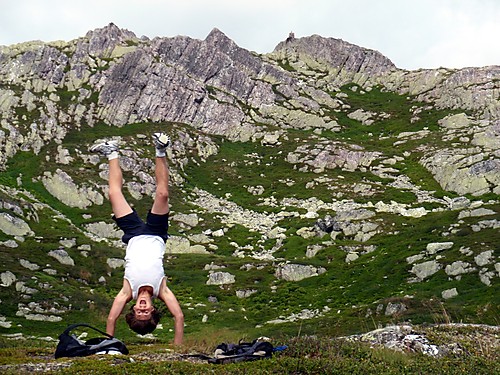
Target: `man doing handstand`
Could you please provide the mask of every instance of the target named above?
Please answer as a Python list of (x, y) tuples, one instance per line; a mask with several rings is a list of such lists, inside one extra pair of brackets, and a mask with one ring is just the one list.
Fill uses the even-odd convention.
[(160, 315), (152, 302), (152, 298), (156, 297), (163, 301), (174, 318), (174, 344), (181, 344), (183, 339), (184, 317), (180, 306), (173, 292), (167, 287), (163, 264), (163, 259), (165, 248), (165, 242), (168, 236), (169, 198), (168, 186), (169, 182), (169, 173), (165, 152), (170, 143), (170, 139), (165, 133), (154, 133), (153, 138), (156, 152), (155, 165), (156, 189), (153, 206), (147, 215), (147, 219), (144, 223), (136, 212), (126, 200), (122, 192), (123, 179), (122, 172), (119, 162), (119, 146), (117, 141), (107, 141), (93, 145), (89, 150), (107, 157), (109, 164), (109, 196), (113, 213), (113, 218), (124, 233), (122, 239), (127, 245), (125, 259), (125, 270), (122, 288), (115, 297), (107, 319), (106, 332), (114, 336), (116, 321), (128, 302), (132, 300), (136, 301), (125, 318), (131, 329), (140, 334), (145, 334), (154, 331), (160, 319)]

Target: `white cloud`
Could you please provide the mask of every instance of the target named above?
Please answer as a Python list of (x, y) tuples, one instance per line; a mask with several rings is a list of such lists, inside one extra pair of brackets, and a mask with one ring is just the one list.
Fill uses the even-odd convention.
[[(441, 29), (436, 40), (432, 43), (419, 60), (421, 66), (425, 64), (432, 67), (440, 66), (454, 68), (469, 66), (500, 65), (500, 55), (498, 47), (498, 35), (500, 35), (500, 3), (485, 1), (482, 7), (473, 6), (474, 1), (459, 1), (452, 7), (441, 7), (438, 11)], [(481, 64), (474, 64), (477, 60)]]

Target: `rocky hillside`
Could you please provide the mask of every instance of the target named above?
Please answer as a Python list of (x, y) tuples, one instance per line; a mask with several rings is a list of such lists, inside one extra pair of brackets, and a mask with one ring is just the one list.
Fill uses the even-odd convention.
[[(0, 328), (5, 334), (28, 333), (56, 337), (60, 328), (75, 320), (102, 322), (122, 279), (124, 250), (106, 198), (107, 165), (87, 150), (96, 139), (113, 137), (121, 141), (126, 194), (141, 214), (149, 208), (154, 185), (149, 134), (160, 129), (170, 133), (174, 142), (169, 154), (172, 175), (171, 232), (165, 264), (172, 287), (185, 311), (187, 335), (199, 335), (225, 327), (245, 332), (297, 331), (298, 321), (303, 332), (322, 333), (363, 331), (385, 322), (410, 321), (417, 323), (454, 321), (499, 324), (500, 174), (500, 66), (408, 71), (399, 68), (378, 52), (335, 39), (315, 35), (303, 38), (289, 37), (268, 54), (259, 55), (241, 48), (216, 28), (203, 41), (182, 36), (148, 39), (111, 24), (70, 42), (32, 42), (0, 47)], [(172, 335), (167, 320), (163, 335)]]

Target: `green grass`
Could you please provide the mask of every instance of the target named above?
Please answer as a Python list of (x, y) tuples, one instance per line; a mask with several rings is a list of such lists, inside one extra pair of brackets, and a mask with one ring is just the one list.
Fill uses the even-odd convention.
[[(9, 374), (19, 373), (22, 368), (27, 369), (26, 363), (36, 364), (57, 374), (120, 374), (124, 373), (145, 374), (185, 373), (208, 374), (274, 374), (278, 373), (317, 374), (331, 373), (344, 374), (415, 374), (419, 373), (432, 374), (493, 374), (500, 369), (498, 361), (494, 359), (495, 351), (487, 352), (473, 345), (472, 341), (463, 330), (458, 333), (464, 337), (460, 343), (469, 350), (465, 355), (448, 355), (439, 358), (411, 353), (402, 353), (378, 347), (372, 349), (366, 344), (322, 337), (280, 335), (272, 339), (275, 346), (286, 345), (286, 349), (273, 355), (270, 359), (221, 365), (208, 364), (206, 361), (186, 358), (168, 351), (159, 343), (153, 342), (147, 346), (147, 352), (144, 351), (144, 343), (129, 344), (130, 355), (93, 357), (52, 359), (54, 349), (45, 343), (34, 341), (15, 348), (9, 348), (4, 341), (0, 341), (0, 346), (2, 373)], [(218, 341), (213, 341), (214, 337), (207, 338), (191, 345), (191, 353), (204, 353), (210, 355)], [(443, 329), (428, 330), (429, 335), (436, 339), (441, 335), (448, 336), (456, 331)]]
[(440, 146), (444, 144), (436, 136), (440, 131), (437, 121), (450, 114), (454, 114), (462, 111), (443, 110), (432, 108), (423, 109), (418, 115), (419, 119), (411, 123), (412, 107), (425, 107), (429, 104), (417, 102), (414, 98), (387, 91), (382, 91), (380, 87), (375, 87), (369, 92), (351, 91), (352, 84), (342, 87), (342, 92), (349, 96), (341, 100), (350, 106), (349, 112), (353, 112), (358, 109), (378, 113), (389, 113), (389, 118), (375, 121), (371, 126), (363, 125), (358, 121), (348, 118), (346, 112), (328, 112), (337, 119), (342, 128), (341, 132), (325, 132), (324, 135), (334, 139), (340, 139), (363, 145), (368, 151), (381, 151), (387, 156), (399, 155), (404, 151), (410, 151), (423, 141), (410, 141), (394, 147), (394, 142), (398, 140), (397, 135), (403, 132), (415, 132), (426, 129), (432, 131), (433, 135), (425, 138), (423, 142), (432, 145)]
[[(294, 218), (282, 220), (279, 225), (287, 229), (283, 247), (274, 255), (298, 263), (327, 267), (327, 274), (295, 282), (275, 281), (273, 265), (268, 264), (261, 270), (244, 271), (239, 268), (252, 260), (230, 258), (235, 249), (231, 242), (235, 242), (240, 246), (253, 245), (256, 250), (273, 247), (276, 240), (268, 240), (258, 244), (261, 236), (240, 225), (233, 226), (224, 237), (214, 240), (218, 248), (212, 256), (184, 255), (168, 257), (165, 264), (171, 287), (184, 307), (187, 323), (186, 334), (195, 336), (202, 332), (225, 329), (241, 334), (265, 332), (271, 334), (281, 330), (297, 332), (297, 324), (288, 324), (278, 327), (265, 325), (260, 329), (254, 328), (265, 321), (299, 312), (304, 308), (321, 309), (326, 305), (332, 310), (323, 317), (301, 323), (301, 331), (314, 334), (324, 331), (350, 332), (370, 327), (370, 319), (360, 324), (367, 310), (382, 301), (412, 293), (415, 297), (408, 311), (400, 318), (432, 323), (437, 313), (426, 311), (426, 302), (439, 296), (445, 284), (447, 288), (458, 285), (460, 296), (445, 303), (451, 317), (459, 320), (474, 321), (479, 317), (477, 306), (485, 306), (497, 288), (483, 288), (476, 275), (450, 283), (442, 271), (432, 280), (415, 284), (406, 284), (411, 266), (406, 263), (405, 258), (423, 251), (427, 243), (442, 240), (441, 233), (457, 220), (457, 212), (433, 213), (419, 219), (412, 219), (381, 213), (377, 218), (384, 219), (382, 228), (398, 231), (398, 235), (376, 236), (364, 245), (376, 245), (376, 251), (362, 256), (352, 264), (346, 264), (342, 246), (361, 245), (341, 235), (332, 245), (322, 245), (328, 238), (318, 237), (306, 240), (294, 234), (302, 226), (312, 226), (315, 220)], [(313, 194), (327, 201), (332, 199), (326, 184), (316, 186), (313, 191), (304, 188), (305, 184), (319, 175), (299, 172), (285, 161), (287, 152), (295, 150), (298, 140), (307, 140), (311, 132), (293, 131), (290, 140), (278, 148), (264, 147), (257, 143), (232, 143), (218, 139), (219, 153), (200, 166), (189, 164), (185, 170), (188, 187), (197, 186), (221, 197), (231, 191), (231, 199), (242, 207), (261, 212), (272, 212), (284, 209), (257, 206), (261, 198), (273, 196), (278, 198), (293, 197), (306, 199)], [(77, 263), (77, 267), (69, 268), (52, 259), (50, 264), (59, 272), (56, 278), (39, 273), (36, 279), (54, 286), (52, 290), (33, 297), (36, 302), (45, 298), (57, 300), (65, 293), (65, 288), (72, 290), (72, 308), (65, 316), (65, 321), (87, 320), (86, 310), (92, 308), (92, 319), (103, 324), (112, 298), (119, 289), (122, 270), (109, 270), (105, 264), (108, 257), (123, 257), (123, 251), (92, 242), (91, 258), (82, 257), (76, 249), (67, 250)], [(13, 187), (17, 175), (14, 171), (20, 166), (23, 171), (23, 186), (34, 193), (37, 199), (64, 213), (76, 226), (101, 218), (107, 222), (109, 208), (95, 207), (83, 211), (68, 208), (55, 200), (35, 179), (39, 172), (38, 165), (45, 169), (49, 168), (42, 155), (55, 149), (53, 144), (38, 156), (20, 152), (10, 162), (8, 171), (2, 174), (3, 180)], [(76, 238), (78, 245), (89, 242), (79, 232), (69, 231), (67, 222), (52, 219), (52, 211), (45, 209), (39, 211), (41, 221), (29, 223), (34, 231), (43, 235), (43, 241), (28, 240), (17, 250), (20, 255), (41, 265), (47, 263), (46, 253), (54, 249), (61, 238)], [(71, 150), (93, 142), (97, 138), (119, 135), (127, 139), (138, 133), (147, 133), (158, 124), (136, 124), (118, 129), (101, 124), (80, 133), (75, 131), (66, 136), (63, 146)], [(445, 265), (458, 258), (457, 249), (460, 245), (476, 247), (481, 243), (494, 246), (494, 232), (487, 230), (465, 236), (458, 234), (446, 239), (457, 243), (446, 255)], [(226, 270), (236, 276), (237, 284), (222, 288), (206, 285), (208, 272), (203, 267), (212, 262), (226, 265)], [(413, 194), (385, 186), (375, 196), (360, 199), (346, 189), (346, 196), (359, 201), (377, 201), (411, 203), (415, 201)], [(324, 172), (327, 177), (344, 176), (340, 181), (347, 187), (359, 181), (383, 187), (388, 181), (365, 172), (347, 172), (336, 170)], [(399, 165), (417, 183), (431, 189), (438, 188), (426, 171), (412, 158)], [(172, 205), (177, 212), (188, 212), (195, 207), (183, 198), (184, 192), (173, 186)], [(85, 168), (77, 161), (71, 174), (78, 181), (96, 178), (97, 167)], [(216, 230), (225, 226), (210, 215), (199, 214), (204, 220), (194, 231), (198, 233), (206, 229)], [(324, 246), (315, 259), (305, 259), (305, 251), (312, 243)], [(236, 289), (256, 289), (257, 293), (243, 300), (235, 296)], [(264, 185), (264, 195), (254, 197), (244, 186)], [(116, 331), (125, 338), (134, 340), (124, 323), (120, 320)], [(479, 318), (485, 322), (495, 322), (495, 309), (489, 309)], [(42, 333), (53, 333), (64, 324), (47, 324)], [(139, 211), (145, 211), (151, 200), (134, 201)], [(14, 304), (8, 303), (2, 308), (10, 316), (18, 310)], [(37, 324), (18, 318), (16, 322), (37, 331)], [(9, 262), (8, 267), (19, 274), (27, 273), (18, 264)], [(109, 273), (107, 285), (96, 287), (98, 278)], [(292, 179), (296, 184), (286, 188), (281, 179)], [(215, 306), (207, 302), (209, 296), (215, 296), (219, 301)], [(92, 220), (83, 220), (82, 212), (92, 213)], [(201, 320), (204, 314), (209, 316), (209, 328)], [(465, 219), (464, 230), (475, 220)], [(173, 335), (166, 330), (159, 334), (167, 338)], [(167, 327), (171, 327), (167, 312), (164, 322)], [(64, 283), (56, 283), (62, 274), (66, 279)], [(23, 277), (33, 288), (37, 284)], [(7, 290), (5, 295), (2, 300), (9, 301)], [(243, 308), (246, 318), (240, 319)], [(271, 286), (277, 286), (276, 292), (271, 291)], [(10, 250), (0, 248), (6, 255)], [(80, 285), (83, 279), (89, 286)], [(474, 294), (471, 290), (483, 290)], [(465, 307), (461, 314), (460, 304)], [(174, 225), (172, 233), (178, 232)]]

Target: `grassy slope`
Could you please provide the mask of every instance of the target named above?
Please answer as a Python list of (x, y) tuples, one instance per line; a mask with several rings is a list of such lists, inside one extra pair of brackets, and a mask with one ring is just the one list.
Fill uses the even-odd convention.
[[(314, 259), (306, 259), (305, 253), (307, 245), (324, 243), (328, 238), (303, 239), (295, 234), (298, 228), (314, 225), (314, 219), (287, 219), (279, 224), (287, 229), (284, 247), (276, 254), (293, 262), (323, 266), (328, 270), (326, 274), (298, 282), (276, 281), (271, 263), (260, 270), (243, 271), (239, 268), (250, 260), (228, 257), (235, 250), (229, 242), (234, 241), (241, 246), (249, 243), (257, 246), (259, 236), (240, 226), (233, 227), (225, 237), (217, 240), (218, 250), (212, 255), (179, 255), (166, 258), (167, 273), (186, 314), (186, 336), (198, 340), (221, 331), (236, 338), (285, 333), (292, 336), (298, 333), (332, 335), (370, 330), (389, 321), (442, 322), (447, 320), (498, 324), (498, 282), (487, 288), (476, 275), (464, 275), (461, 280), (449, 280), (442, 270), (425, 282), (407, 284), (409, 266), (404, 259), (423, 251), (427, 242), (454, 241), (454, 247), (442, 253), (447, 264), (459, 257), (459, 246), (471, 247), (477, 255), (483, 248), (498, 249), (498, 233), (492, 229), (473, 233), (468, 228), (469, 218), (461, 225), (462, 231), (444, 238), (441, 234), (458, 221), (456, 212), (436, 212), (419, 219), (410, 219), (388, 214), (380, 215), (385, 226), (398, 235), (377, 235), (364, 245), (377, 245), (377, 250), (350, 264), (344, 263), (345, 253), (339, 246), (358, 245), (350, 238), (340, 237), (334, 244), (326, 245)], [(13, 321), (14, 328), (0, 330), (5, 333), (28, 331), (34, 334), (56, 336), (69, 322), (86, 321), (102, 326), (113, 296), (120, 286), (121, 270), (110, 270), (106, 264), (107, 257), (121, 257), (124, 251), (90, 241), (63, 220), (55, 219), (53, 211), (46, 209), (39, 212), (40, 220), (28, 223), (41, 239), (29, 239), (14, 250), (0, 246), (4, 267), (10, 270), (29, 286), (34, 287), (46, 282), (51, 287), (33, 295), (31, 301), (55, 303), (70, 309), (61, 323), (42, 323), (14, 317), (18, 302), (12, 298), (12, 288), (0, 288), (1, 313)], [(288, 152), (295, 150), (299, 141), (314, 144), (309, 131), (291, 131), (289, 138), (280, 148), (264, 147), (257, 143), (235, 143), (219, 140), (220, 153), (197, 166), (191, 162), (185, 171), (187, 193), (194, 185), (223, 198), (229, 191), (237, 205), (258, 211), (274, 211), (278, 209), (258, 206), (259, 199), (273, 195), (278, 199), (289, 197), (304, 199), (314, 195), (327, 202), (333, 199), (327, 184), (319, 184), (313, 189), (305, 189), (305, 184), (318, 175), (300, 172), (284, 160)], [(345, 87), (351, 108), (387, 112), (392, 116), (367, 128), (339, 113), (335, 113), (343, 129), (335, 133), (323, 132), (322, 137), (362, 145), (368, 150), (382, 151), (387, 158), (411, 150), (412, 156), (395, 165), (421, 187), (435, 191), (438, 196), (454, 196), (441, 190), (429, 173), (418, 164), (419, 153), (413, 152), (416, 142), (409, 142), (396, 148), (392, 145), (396, 135), (404, 131), (417, 131), (427, 127), (435, 134), (416, 143), (439, 142), (436, 120), (444, 116), (442, 111), (429, 110), (421, 115), (421, 120), (410, 125), (409, 108), (415, 103), (403, 97), (375, 89), (366, 94), (356, 93)], [(96, 206), (84, 211), (66, 207), (48, 194), (39, 181), (33, 180), (42, 171), (55, 169), (53, 164), (46, 162), (45, 155), (53, 153), (57, 145), (48, 145), (38, 156), (21, 152), (9, 162), (8, 170), (0, 175), (3, 184), (13, 186), (20, 170), (23, 174), (23, 187), (35, 195), (36, 199), (49, 205), (69, 218), (77, 227), (90, 221), (109, 220), (109, 207)], [(175, 131), (177, 124), (132, 124), (119, 129), (101, 125), (72, 132), (65, 138), (63, 146), (73, 150), (102, 137), (118, 135), (131, 140), (138, 133), (147, 134), (159, 127)], [(60, 238), (76, 238), (78, 245), (92, 245), (91, 257), (84, 257), (75, 249), (67, 250), (76, 262), (76, 267), (66, 267), (46, 256), (46, 252), (58, 248)], [(341, 182), (345, 198), (358, 199), (348, 188), (355, 182), (368, 182), (386, 185), (389, 181), (364, 172), (329, 170), (324, 175)], [(236, 275), (238, 285), (222, 288), (205, 285), (207, 273), (202, 267), (211, 262), (227, 265), (226, 270)], [(308, 309), (322, 310), (325, 305), (331, 309), (322, 318), (296, 323), (259, 326), (262, 322)], [(416, 203), (412, 193), (385, 188), (369, 199), (359, 198), (360, 202), (372, 201)], [(388, 317), (382, 314), (367, 316), (367, 308), (374, 312), (379, 302), (402, 301), (410, 308), (403, 316)], [(76, 182), (92, 180), (102, 183), (97, 174), (99, 168), (84, 166), (77, 159), (68, 171)], [(33, 273), (20, 266), (17, 257), (42, 265), (49, 263), (58, 272), (55, 277), (40, 271)], [(183, 198), (180, 189), (172, 193), (172, 209), (176, 212), (189, 212), (193, 207)], [(223, 227), (217, 219), (201, 213), (205, 220), (193, 232)], [(117, 326), (117, 335), (133, 342), (141, 341), (129, 332), (123, 321)], [(440, 303), (441, 291), (457, 286), (459, 297)], [(244, 300), (235, 297), (235, 289), (256, 288), (258, 293)], [(166, 342), (172, 338), (169, 322), (166, 318), (159, 338)], [(262, 185), (265, 189), (263, 196), (254, 196), (244, 187)], [(139, 212), (146, 212), (150, 200), (133, 201)], [(296, 184), (287, 187), (281, 180), (292, 179)], [(99, 284), (97, 279), (106, 274), (107, 284)], [(216, 296), (218, 303), (207, 302), (208, 296)], [(273, 247), (274, 241), (263, 242), (265, 248)], [(259, 155), (260, 165), (254, 160), (249, 154)], [(93, 219), (84, 219), (82, 213), (90, 213)], [(201, 323), (203, 315), (208, 315), (208, 323)], [(150, 151), (143, 151), (143, 157), (151, 156)], [(490, 207), (499, 213), (499, 205)], [(129, 172), (124, 178), (134, 178)], [(9, 237), (1, 234), (0, 241)], [(270, 286), (278, 287), (274, 293)]]

